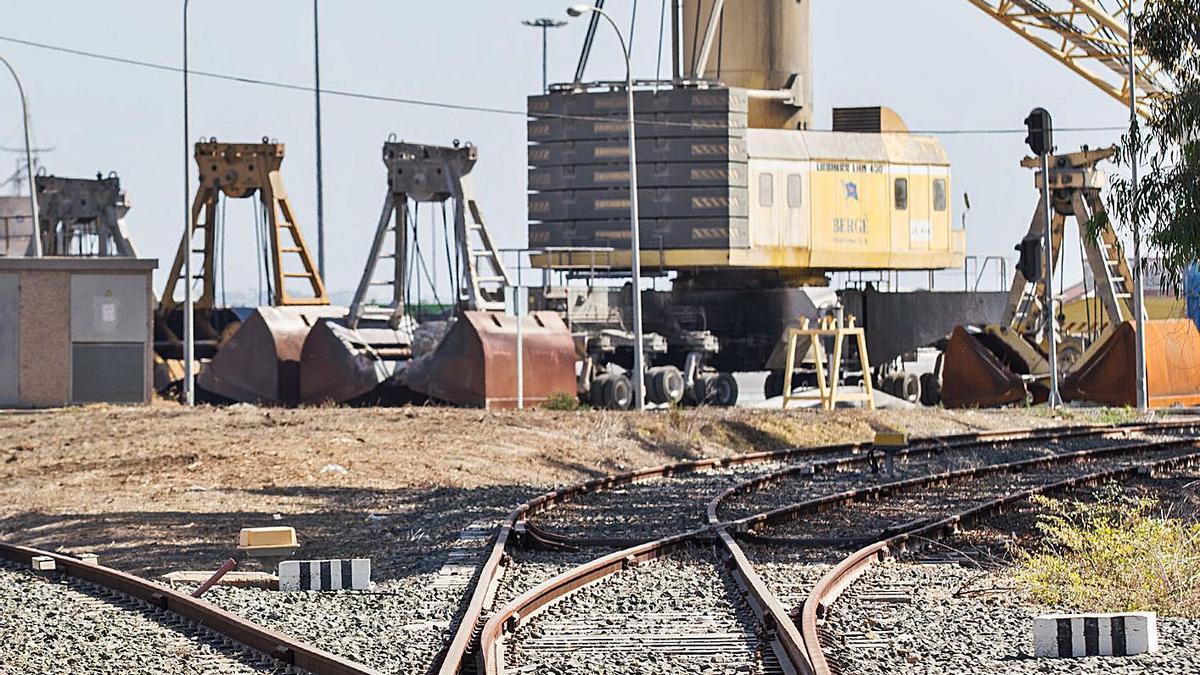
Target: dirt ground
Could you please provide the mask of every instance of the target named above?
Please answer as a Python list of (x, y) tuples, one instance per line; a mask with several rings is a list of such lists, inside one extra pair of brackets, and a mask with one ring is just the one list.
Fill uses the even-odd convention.
[(514, 505), (550, 487), (635, 468), (683, 460), (797, 446), (868, 440), (875, 429), (888, 426), (908, 431), (913, 437), (1001, 428), (1018, 428), (1123, 418), (1122, 413), (1102, 410), (1066, 412), (1052, 417), (1035, 411), (778, 411), (743, 409), (702, 409), (639, 413), (526, 411), (498, 412), (436, 408), (351, 409), (347, 408), (273, 409), (239, 406), (188, 410), (170, 404), (147, 407), (94, 406), (47, 411), (0, 412), (0, 540), (55, 550), (99, 553), (106, 564), (148, 576), (178, 569), (209, 569), (232, 554), (240, 527), (283, 524), (296, 526), (307, 557), (372, 556), (377, 577), (399, 576), (440, 564), (438, 549), (474, 520), (498, 518)]

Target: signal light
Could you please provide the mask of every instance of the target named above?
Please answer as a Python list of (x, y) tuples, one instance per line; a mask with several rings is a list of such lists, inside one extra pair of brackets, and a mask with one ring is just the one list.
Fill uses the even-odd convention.
[(1029, 234), (1014, 248), (1020, 255), (1017, 268), (1028, 282), (1038, 282), (1042, 276), (1044, 267), (1043, 262), (1043, 243), (1041, 235)]
[(1052, 118), (1049, 112), (1042, 108), (1035, 108), (1024, 121), (1028, 131), (1028, 135), (1025, 141), (1037, 157), (1047, 155), (1053, 152), (1053, 129)]

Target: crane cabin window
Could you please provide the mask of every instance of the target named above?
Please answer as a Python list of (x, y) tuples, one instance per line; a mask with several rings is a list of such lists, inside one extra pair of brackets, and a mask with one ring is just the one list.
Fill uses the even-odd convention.
[(933, 179), (932, 187), (933, 191), (933, 206), (935, 211), (940, 212), (946, 211), (947, 207), (947, 198), (946, 179)]
[(764, 172), (759, 175), (758, 185), (759, 201), (760, 206), (765, 207), (771, 207), (773, 204), (773, 174)]
[(789, 174), (787, 182), (787, 199), (789, 208), (797, 208), (802, 206), (802, 182), (800, 174)]
[(895, 200), (895, 210), (907, 210), (908, 206), (908, 182), (907, 178), (896, 178), (894, 184)]

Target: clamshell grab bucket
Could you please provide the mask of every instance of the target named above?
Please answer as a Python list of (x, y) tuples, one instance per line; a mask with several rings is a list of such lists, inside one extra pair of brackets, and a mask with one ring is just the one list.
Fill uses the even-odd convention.
[(949, 408), (994, 407), (1026, 401), (1027, 391), (1022, 378), (1007, 367), (996, 354), (962, 326), (958, 326), (954, 330), (944, 352), (942, 394), (943, 404)]
[(412, 333), (408, 325), (393, 329), (384, 322), (361, 321), (357, 328), (348, 328), (340, 319), (322, 319), (312, 329), (304, 342), (300, 367), (300, 398), (302, 403), (312, 405), (353, 403), (375, 396), (386, 398), (379, 390), (380, 385), (393, 376), (401, 365), (412, 357)]
[[(1149, 404), (1152, 408), (1200, 405), (1200, 332), (1190, 320), (1184, 319), (1146, 320), (1146, 361)], [(1066, 400), (1081, 400), (1113, 406), (1133, 406), (1137, 404), (1136, 385), (1136, 329), (1133, 321), (1125, 321), (1088, 349), (1062, 383), (1062, 394)]]
[[(468, 407), (491, 408), (515, 408), (517, 400), (516, 355), (517, 318), (496, 312), (466, 311), (460, 315), (432, 353), (414, 360), (397, 376), (403, 385), (432, 399)], [(522, 319), (524, 394), (525, 405), (534, 405), (556, 394), (576, 395), (576, 353), (572, 335), (559, 315), (553, 312), (534, 312)]]
[(320, 318), (342, 314), (346, 309), (331, 307), (259, 307), (249, 316), (209, 362), (201, 370), (197, 379), (198, 388), (223, 400), (264, 405), (294, 405), (300, 401), (300, 361), (302, 348), (311, 328)]

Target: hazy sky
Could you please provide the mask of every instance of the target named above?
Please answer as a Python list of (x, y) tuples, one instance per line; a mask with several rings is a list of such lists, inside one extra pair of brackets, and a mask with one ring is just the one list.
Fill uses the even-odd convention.
[[(814, 7), (815, 94), (818, 129), (830, 126), (830, 107), (884, 104), (896, 109), (914, 130), (1016, 129), (1033, 106), (1048, 107), (1059, 126), (1086, 127), (1127, 124), (1126, 110), (963, 0), (816, 0)], [(520, 19), (561, 15), (568, 2), (557, 0), (438, 0), (433, 2), (342, 0), (321, 3), (323, 88), (523, 111), (526, 96), (540, 89), (540, 32), (521, 26)], [(0, 41), (0, 51), (21, 74), (31, 99), (36, 143), (56, 148), (42, 158), (51, 174), (79, 177), (117, 171), (134, 207), (127, 220), (141, 253), (169, 267), (183, 230), (181, 78), (178, 74), (88, 59)], [(474, 142), (481, 149), (475, 179), (484, 212), (502, 246), (525, 245), (525, 121), (522, 116), (475, 113), (325, 95), (323, 99), (328, 288), (350, 290), (357, 282), (386, 188), (379, 148), (390, 132), (410, 141), (445, 144), (456, 138)], [(193, 0), (191, 4), (192, 68), (307, 85), (312, 81), (312, 2), (296, 0)], [(0, 35), (172, 65), (180, 64), (180, 3), (161, 0), (0, 0)], [(315, 244), (313, 95), (194, 76), (191, 94), (191, 136), (252, 142), (266, 135), (288, 144), (283, 174), (306, 236)], [(972, 194), (967, 237), (971, 253), (1014, 255), (1011, 249), (1027, 228), (1036, 199), (1032, 174), (1017, 165), (1026, 152), (1022, 134), (996, 135), (942, 135), (952, 161), (956, 218), (962, 214), (962, 191)], [(229, 205), (228, 288), (254, 286), (252, 210), (246, 202)], [(660, 0), (641, 0), (635, 40), (635, 76), (655, 76)], [(550, 79), (557, 82), (572, 77), (584, 28), (583, 19), (550, 33)], [(0, 78), (0, 148), (21, 145), (17, 95), (5, 76)], [(623, 68), (610, 30), (600, 31), (588, 78), (623, 78)], [(1059, 150), (1113, 143), (1117, 133), (1058, 134)], [(632, 0), (610, 0), (608, 7), (627, 26)], [(0, 180), (12, 171), (19, 155), (0, 152)], [(1077, 257), (1074, 238), (1065, 258)]]

